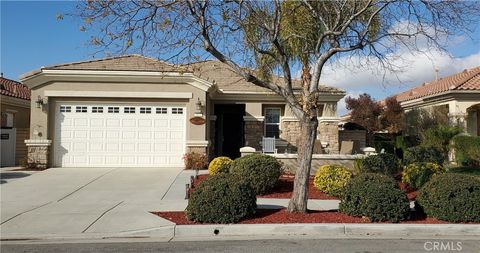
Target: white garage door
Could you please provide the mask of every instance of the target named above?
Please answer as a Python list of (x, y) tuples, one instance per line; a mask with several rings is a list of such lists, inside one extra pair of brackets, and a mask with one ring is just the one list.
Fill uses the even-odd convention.
[(54, 147), (55, 166), (64, 167), (179, 167), (183, 166), (182, 156), (185, 151), (185, 117), (186, 111), (185, 107), (177, 106), (130, 105), (122, 106), (116, 105), (66, 104), (56, 106), (55, 136)]

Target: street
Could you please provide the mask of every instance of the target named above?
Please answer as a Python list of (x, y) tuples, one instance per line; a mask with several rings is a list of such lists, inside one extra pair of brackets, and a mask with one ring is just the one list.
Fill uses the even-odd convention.
[(408, 240), (371, 239), (284, 239), (282, 240), (260, 240), (226, 241), (194, 241), (188, 242), (184, 241), (166, 242), (142, 242), (134, 241), (130, 242), (108, 243), (61, 243), (41, 244), (21, 242), (12, 242), (2, 243), (1, 248), (1, 253), (15, 253), (19, 252), (40, 253), (54, 253), (61, 252), (76, 253), (113, 252), (117, 253), (130, 252), (140, 253), (143, 252), (213, 252), (217, 253), (224, 252), (273, 252), (277, 253), (286, 252), (313, 252), (317, 253), (321, 252), (336, 253), (342, 252), (363, 253), (394, 253), (437, 252), (461, 252), (476, 253), (480, 252), (480, 240), (457, 240), (453, 239), (443, 240), (436, 239)]

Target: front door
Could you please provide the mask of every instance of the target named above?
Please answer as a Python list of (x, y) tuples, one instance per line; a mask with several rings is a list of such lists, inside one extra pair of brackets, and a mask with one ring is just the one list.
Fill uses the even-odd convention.
[(215, 114), (217, 117), (216, 134), (215, 138), (216, 156), (225, 156), (229, 157), (233, 159), (240, 157), (240, 148), (244, 146), (244, 124), (243, 117), (245, 114), (245, 105), (215, 105)]

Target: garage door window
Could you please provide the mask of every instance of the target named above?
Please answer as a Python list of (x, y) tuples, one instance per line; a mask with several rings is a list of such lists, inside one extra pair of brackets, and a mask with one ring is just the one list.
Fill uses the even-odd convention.
[(119, 107), (108, 107), (108, 113), (119, 113)]
[(124, 113), (135, 113), (135, 107), (125, 107), (124, 109)]
[(103, 107), (92, 107), (92, 113), (103, 113)]
[(172, 108), (172, 114), (183, 114), (183, 108)]
[(143, 114), (150, 114), (151, 112), (151, 108), (149, 107), (140, 107), (140, 113)]
[(156, 108), (156, 113), (159, 114), (167, 114), (167, 108), (161, 107), (163, 108)]
[(71, 106), (60, 106), (60, 112), (71, 112)]
[(85, 106), (76, 106), (76, 112), (79, 113), (87, 113), (87, 107)]

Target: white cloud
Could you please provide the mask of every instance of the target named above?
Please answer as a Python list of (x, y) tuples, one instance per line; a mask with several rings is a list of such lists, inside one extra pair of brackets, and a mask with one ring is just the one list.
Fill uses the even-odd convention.
[(337, 114), (340, 116), (342, 116), (348, 113), (348, 111), (346, 108), (345, 98), (348, 97), (357, 98), (362, 94), (366, 92), (360, 91), (351, 91), (347, 93), (345, 97), (340, 100), (337, 105)]

